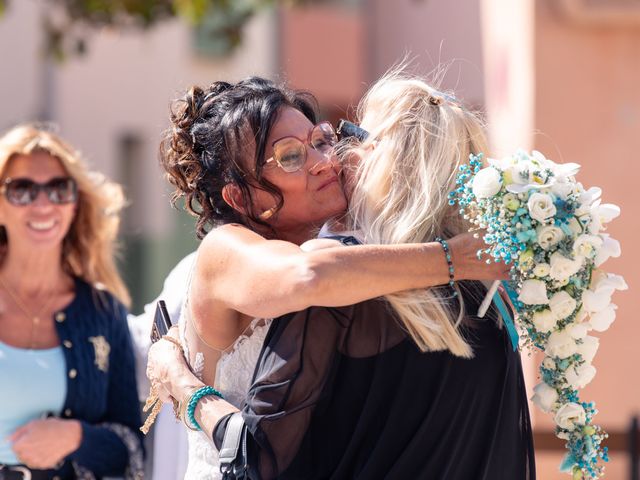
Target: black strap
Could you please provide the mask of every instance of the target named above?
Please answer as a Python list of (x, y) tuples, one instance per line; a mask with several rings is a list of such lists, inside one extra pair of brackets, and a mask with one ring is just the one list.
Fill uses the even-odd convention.
[(319, 237), (322, 238), (336, 240), (347, 246), (356, 245), (361, 245), (361, 243), (358, 239), (353, 236), (348, 235), (327, 235), (329, 236)]
[(219, 451), (219, 461), (221, 473), (227, 478), (237, 478), (239, 471), (246, 470), (246, 452), (243, 451), (240, 458), (242, 465), (240, 465), (236, 462), (241, 445), (244, 441), (246, 445), (246, 433), (245, 424), (241, 412), (236, 412), (229, 417), (226, 427), (221, 447)]

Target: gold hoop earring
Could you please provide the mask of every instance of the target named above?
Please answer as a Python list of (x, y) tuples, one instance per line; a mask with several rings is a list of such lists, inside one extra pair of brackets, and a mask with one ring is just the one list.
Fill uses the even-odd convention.
[(275, 207), (269, 208), (271, 209), (266, 210), (259, 215), (258, 218), (262, 220), (267, 220), (269, 219), (276, 213), (277, 207), (273, 206)]

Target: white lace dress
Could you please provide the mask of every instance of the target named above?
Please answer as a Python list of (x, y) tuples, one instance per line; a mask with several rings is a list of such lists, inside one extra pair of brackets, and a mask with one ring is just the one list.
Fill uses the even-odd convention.
[[(216, 367), (214, 386), (223, 396), (225, 400), (241, 409), (245, 397), (250, 386), (256, 363), (271, 322), (271, 319), (254, 319), (241, 335), (237, 338), (233, 345), (222, 353)], [(218, 453), (211, 439), (201, 432), (188, 430), (188, 463), (185, 475), (185, 480), (210, 480), (222, 478), (218, 463)], [(195, 358), (192, 367), (197, 376), (201, 376), (204, 369), (204, 355), (200, 352), (189, 352), (185, 336), (186, 325), (190, 320), (189, 308), (185, 302), (180, 331), (187, 358)]]

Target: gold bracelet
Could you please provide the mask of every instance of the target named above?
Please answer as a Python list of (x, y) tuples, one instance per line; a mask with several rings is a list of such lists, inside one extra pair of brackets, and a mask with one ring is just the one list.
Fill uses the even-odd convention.
[[(177, 346), (183, 356), (185, 355), (183, 347), (180, 342), (180, 341), (168, 335), (165, 335), (160, 338), (170, 342)], [(178, 421), (180, 419), (180, 406), (178, 401), (172, 398), (174, 415)]]
[(184, 400), (179, 402), (179, 418), (186, 427), (193, 431), (198, 431), (200, 429), (191, 424), (186, 416), (186, 409), (190, 401), (194, 394), (200, 387), (192, 387), (188, 394), (184, 399)]

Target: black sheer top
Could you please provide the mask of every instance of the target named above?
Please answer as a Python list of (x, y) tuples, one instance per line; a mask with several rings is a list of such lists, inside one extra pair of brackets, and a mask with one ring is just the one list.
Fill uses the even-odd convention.
[[(484, 320), (468, 315), (461, 329), (474, 351), (474, 359), (464, 359), (445, 352), (422, 353), (402, 329), (387, 303), (378, 299), (343, 308), (314, 308), (274, 319), (257, 364), (253, 383), (243, 409), (243, 416), (248, 427), (252, 464), (260, 467), (256, 475), (266, 479), (359, 479), (533, 480), (535, 475), (532, 435), (519, 352), (513, 350), (506, 329), (498, 327), (496, 310), (490, 309)], [(484, 291), (482, 284), (462, 282), (467, 312), (476, 312)]]

